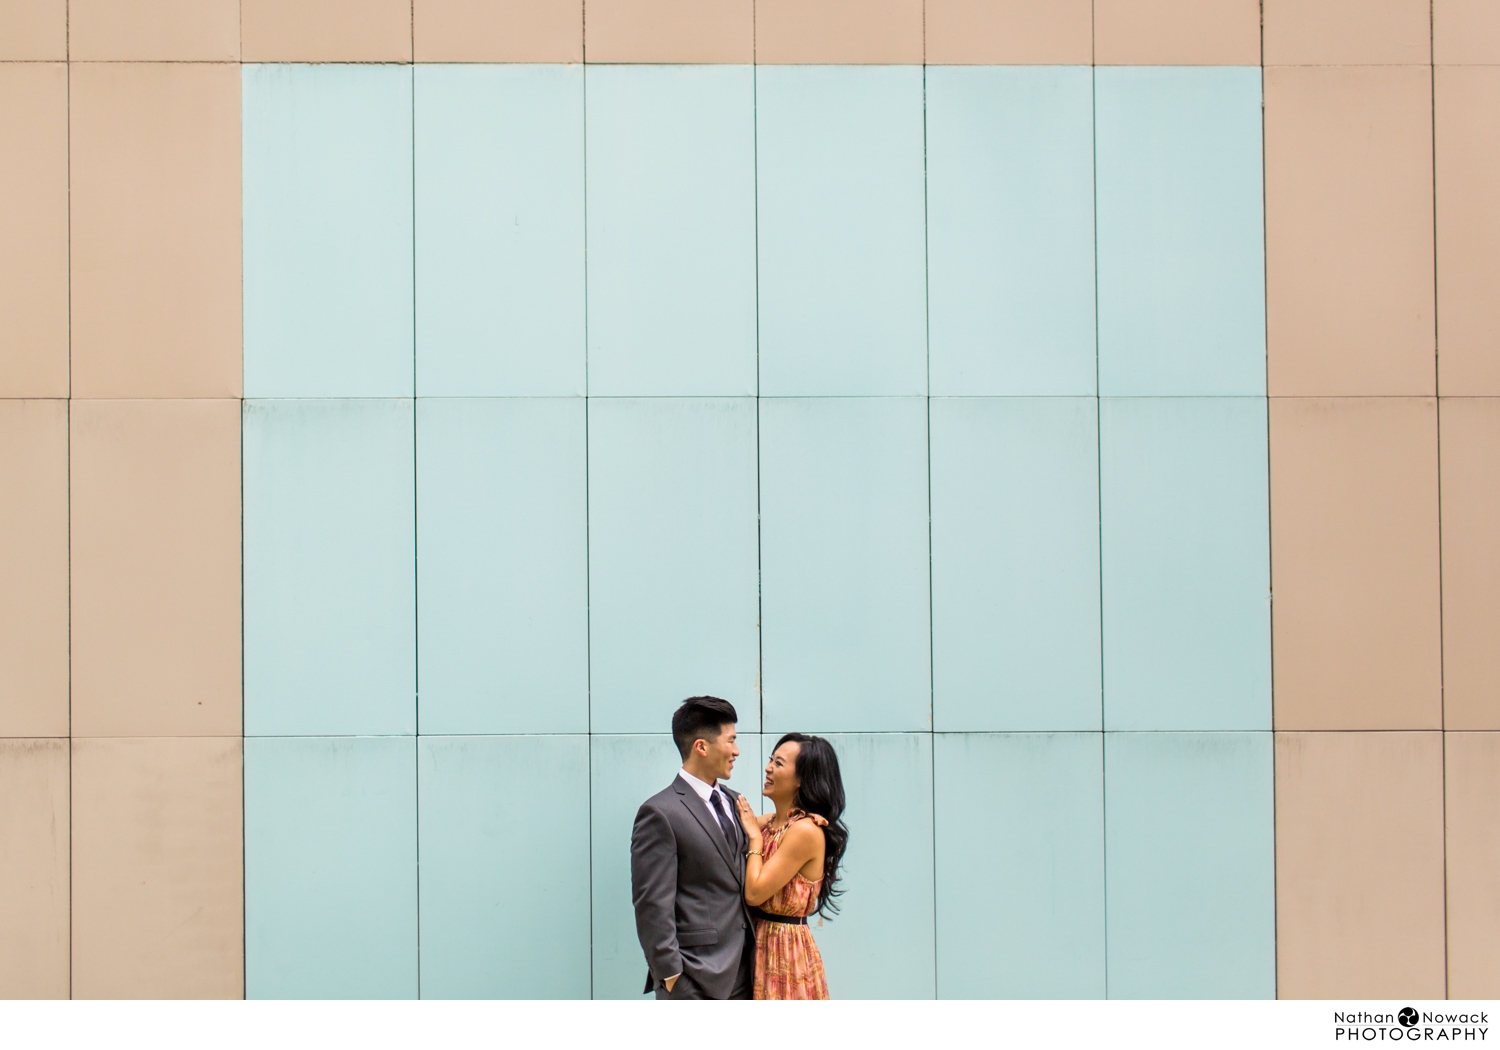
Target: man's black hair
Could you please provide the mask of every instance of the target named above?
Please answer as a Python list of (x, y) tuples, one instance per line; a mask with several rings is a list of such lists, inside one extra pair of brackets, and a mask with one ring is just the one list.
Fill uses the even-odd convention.
[(682, 758), (686, 760), (694, 742), (699, 739), (716, 742), (724, 725), (737, 723), (737, 714), (732, 704), (725, 700), (711, 696), (695, 696), (684, 700), (674, 713), (671, 722), (673, 737)]

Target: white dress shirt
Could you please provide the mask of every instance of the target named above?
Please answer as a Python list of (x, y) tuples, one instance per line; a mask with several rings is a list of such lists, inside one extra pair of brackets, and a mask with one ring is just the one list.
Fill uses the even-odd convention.
[[(718, 796), (727, 814), (732, 822), (738, 822), (737, 810), (727, 795), (717, 783), (709, 784), (703, 781), (683, 768), (679, 772), (679, 777), (687, 783), (703, 801), (712, 813), (714, 809), (712, 799), (714, 795)], [(729, 843), (733, 849), (734, 843)]]

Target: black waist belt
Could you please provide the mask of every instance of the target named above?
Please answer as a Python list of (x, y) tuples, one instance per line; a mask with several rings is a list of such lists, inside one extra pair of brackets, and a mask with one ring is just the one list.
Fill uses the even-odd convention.
[(749, 911), (753, 918), (769, 922), (803, 926), (807, 926), (807, 917), (781, 915), (765, 912), (757, 908), (751, 907)]

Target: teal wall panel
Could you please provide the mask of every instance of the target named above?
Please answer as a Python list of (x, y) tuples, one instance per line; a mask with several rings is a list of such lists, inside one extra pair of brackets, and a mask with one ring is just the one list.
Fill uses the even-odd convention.
[(588, 730), (587, 502), (585, 401), (581, 398), (462, 399), (425, 397), (417, 402), (419, 724), (423, 733), (576, 733)]
[(583, 395), (585, 364), (583, 68), (578, 65), (510, 65), (418, 65), (414, 73), (416, 370), (417, 393), (422, 396)]
[(1101, 399), (1101, 496), (1105, 726), (1111, 730), (1269, 730), (1271, 715), (1268, 487), (1266, 402), (1260, 398)]
[(751, 66), (595, 65), (587, 69), (588, 379), (590, 394), (654, 396), (747, 396), (756, 393), (755, 75)]
[(306, 998), (348, 999), (413, 998), (418, 994), (417, 843), (415, 740), (410, 737), (365, 737), (361, 738), (274, 738), (245, 740), (245, 846), (246, 996), (253, 999)]
[(1096, 121), (1100, 394), (1106, 395), (1254, 395), (1266, 392), (1261, 69), (1252, 67), (1102, 67), (1096, 70)]
[[(645, 735), (591, 735), (590, 741), (593, 997), (601, 999), (642, 999), (648, 967), (636, 933), (630, 881), (630, 841), (635, 816), (642, 802), (669, 785), (681, 767), (680, 757), (668, 732)], [(728, 785), (758, 803), (762, 769), (761, 738), (751, 732), (739, 736), (741, 752)], [(663, 728), (670, 729), (670, 707), (660, 719)]]
[(1111, 998), (1272, 998), (1275, 994), (1275, 889), (1272, 733), (1106, 733), (1108, 989)]
[(927, 421), (924, 398), (761, 399), (761, 452), (760, 465), (764, 708), (766, 731), (887, 731), (931, 729)]
[(413, 404), (412, 400), (246, 400), (243, 409), (244, 716), (247, 735), (385, 734), (415, 731), (415, 541)]
[(745, 731), (758, 732), (757, 676), (759, 664), (756, 499), (756, 410), (753, 398), (591, 399), (589, 406), (589, 593), (592, 731), (599, 732), (660, 732), (681, 698), (705, 693), (720, 696), (737, 705)]
[(1102, 734), (1096, 733), (940, 734), (934, 738), (934, 796), (938, 995), (944, 998), (1102, 998), (1105, 993), (1105, 942), (1104, 815)]
[(412, 218), (412, 68), (394, 65), (247, 65), (243, 67), (243, 255), (244, 393), (246, 397), (411, 397), (414, 362)]
[(932, 398), (931, 405), (933, 724), (938, 731), (1013, 730), (1083, 730), (1101, 728), (1101, 698), (1096, 401), (1092, 398)]
[(918, 395), (926, 392), (926, 342), (923, 138), (923, 69), (919, 66), (787, 66), (756, 67), (757, 199), (759, 241), (760, 390), (763, 395)]
[[(819, 927), (813, 919), (813, 933), (826, 963), (831, 997), (843, 999), (928, 999), (935, 995), (933, 865), (933, 737), (929, 734), (882, 733), (828, 735), (838, 755), (848, 800), (844, 819), (851, 833), (840, 881), (844, 891), (838, 916)], [(768, 736), (767, 750), (776, 739)]]
[(1096, 389), (1092, 70), (1087, 66), (931, 66), (926, 70), (928, 271), (932, 394), (937, 395), (1092, 395)]
[(640, 998), (645, 972), (631, 905), (628, 844), (636, 808), (677, 774), (669, 717), (683, 696), (714, 692), (739, 707), (742, 751), (733, 783), (757, 804), (765, 756), (783, 729), (828, 734), (840, 753), (850, 808), (842, 915), (814, 928), (835, 998), (1271, 996), (1275, 980), (1260, 69), (1256, 68), (317, 64), (243, 69), (245, 402), (243, 420), (246, 985), (250, 997)]
[(418, 742), (421, 993), (423, 998), (502, 999), (588, 998), (590, 994), (589, 851), (589, 752), (587, 736), (424, 737)]

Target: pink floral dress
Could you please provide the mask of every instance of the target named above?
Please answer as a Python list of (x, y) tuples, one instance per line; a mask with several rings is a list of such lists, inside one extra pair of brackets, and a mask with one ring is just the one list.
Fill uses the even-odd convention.
[[(756, 952), (753, 998), (758, 999), (785, 1000), (796, 999), (829, 999), (828, 985), (821, 955), (808, 926), (780, 923), (756, 918)], [(760, 910), (769, 914), (803, 917), (811, 915), (816, 908), (822, 880), (810, 881), (798, 873), (778, 892), (760, 905)], [(763, 834), (763, 861), (768, 862), (778, 847), (786, 828), (799, 819), (811, 819), (818, 827), (826, 827), (827, 821), (820, 816), (793, 810), (786, 825), (775, 832), (767, 831)]]

